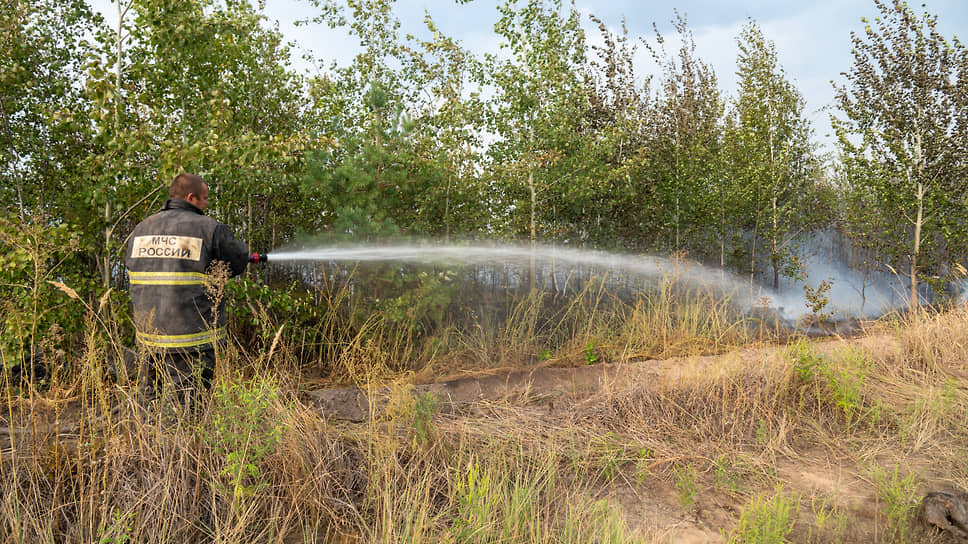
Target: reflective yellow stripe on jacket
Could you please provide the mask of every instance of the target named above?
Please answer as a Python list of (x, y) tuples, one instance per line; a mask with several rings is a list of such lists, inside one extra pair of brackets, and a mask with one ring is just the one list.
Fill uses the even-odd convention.
[(179, 348), (194, 347), (209, 344), (213, 344), (219, 339), (225, 336), (226, 332), (226, 328), (222, 327), (217, 329), (205, 331), (198, 333), (179, 335), (160, 335), (137, 332), (137, 339), (141, 344), (152, 347), (167, 348)]
[(200, 285), (204, 284), (206, 278), (206, 274), (195, 272), (141, 272), (129, 271), (129, 281), (131, 285)]

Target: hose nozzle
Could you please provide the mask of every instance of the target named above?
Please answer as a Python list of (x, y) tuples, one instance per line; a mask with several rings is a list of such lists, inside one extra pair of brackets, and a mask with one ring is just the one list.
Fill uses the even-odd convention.
[(249, 255), (248, 262), (251, 263), (265, 263), (268, 259), (267, 254), (253, 253)]

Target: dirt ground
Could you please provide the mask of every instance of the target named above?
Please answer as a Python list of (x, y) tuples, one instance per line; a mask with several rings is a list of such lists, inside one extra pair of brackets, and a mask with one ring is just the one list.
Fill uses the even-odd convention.
[[(770, 346), (717, 355), (571, 367), (541, 366), (524, 370), (498, 371), (414, 386), (414, 394), (432, 394), (438, 401), (439, 410), (473, 421), (477, 417), (485, 418), (486, 407), (498, 406), (521, 417), (552, 420), (567, 414), (572, 421), (584, 414), (594, 418), (595, 407), (609, 398), (650, 387), (672, 387), (702, 374), (706, 377), (743, 370), (748, 371), (783, 364), (783, 346)], [(876, 489), (862, 466), (833, 449), (819, 444), (806, 450), (786, 451), (768, 460), (785, 491), (801, 496), (800, 512), (846, 511), (839, 533), (845, 542), (882, 542), (877, 532), (880, 511)], [(659, 477), (634, 482), (618, 479), (599, 490), (600, 497), (621, 506), (633, 531), (655, 541), (687, 544), (720, 543), (733, 527), (748, 498), (715, 491), (698, 493), (694, 507), (684, 509), (671, 482)], [(314, 404), (325, 418), (360, 422), (386, 408), (392, 394), (389, 388), (366, 392), (355, 388), (320, 389), (306, 393), (306, 401)], [(893, 336), (824, 339), (812, 345), (818, 352), (831, 354), (849, 347), (887, 355), (899, 349)], [(911, 459), (910, 468), (929, 467), (930, 459)]]

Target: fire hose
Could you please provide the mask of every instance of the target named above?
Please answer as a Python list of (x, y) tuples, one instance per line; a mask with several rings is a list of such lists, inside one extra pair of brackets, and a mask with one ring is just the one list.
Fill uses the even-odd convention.
[(253, 253), (249, 255), (248, 262), (256, 264), (265, 262), (269, 259), (267, 254)]

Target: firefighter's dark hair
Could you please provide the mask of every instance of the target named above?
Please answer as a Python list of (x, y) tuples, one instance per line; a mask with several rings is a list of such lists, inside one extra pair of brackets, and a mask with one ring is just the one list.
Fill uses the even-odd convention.
[(174, 179), (169, 190), (169, 198), (186, 199), (189, 194), (193, 194), (200, 195), (206, 182), (198, 175), (187, 173), (180, 173)]

